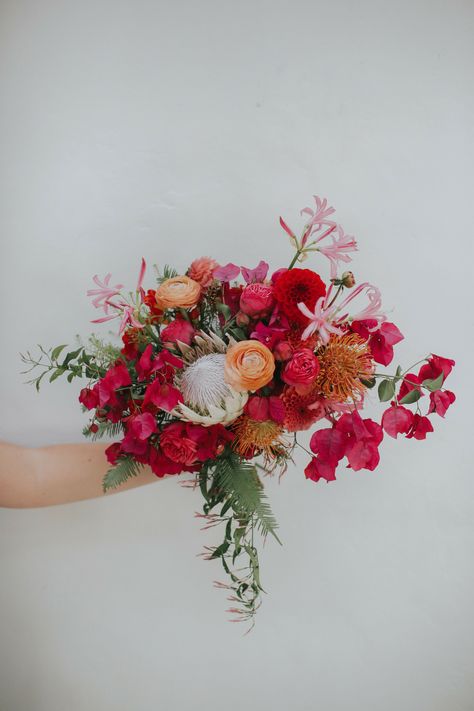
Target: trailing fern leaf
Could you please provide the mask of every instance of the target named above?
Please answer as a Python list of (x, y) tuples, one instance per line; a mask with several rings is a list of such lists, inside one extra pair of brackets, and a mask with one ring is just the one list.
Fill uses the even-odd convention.
[(264, 537), (269, 533), (281, 544), (276, 532), (278, 525), (265, 494), (255, 466), (249, 462), (241, 460), (238, 456), (232, 453), (220, 461), (218, 470), (216, 474), (215, 483), (227, 492), (230, 498), (233, 510), (239, 511), (247, 518), (255, 517), (257, 528)]

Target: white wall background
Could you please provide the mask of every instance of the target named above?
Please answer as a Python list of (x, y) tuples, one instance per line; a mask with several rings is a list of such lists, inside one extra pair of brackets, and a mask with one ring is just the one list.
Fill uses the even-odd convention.
[(42, 510), (0, 510), (0, 711), (131, 711), (240, 708), (305, 711), (466, 711), (474, 709), (472, 609), (474, 529), (470, 377), (472, 337), (471, 289), (472, 273), (473, 54), (474, 5), (468, 1), (222, 1), (3, 0), (0, 6), (2, 111), (1, 124), (1, 438), (34, 445), (80, 440), (83, 420), (73, 389), (60, 381), (38, 395), (22, 383), (18, 353), (37, 343), (55, 344), (89, 332), (92, 313), (85, 295), (92, 274), (110, 271), (121, 281), (134, 285), (141, 257), (186, 268), (191, 258), (203, 254), (253, 265), (263, 256), (275, 267), (288, 263), (291, 250), (276, 221), (282, 213), (292, 225), (315, 191), (329, 197), (346, 229), (357, 236), (361, 250), (352, 266), (358, 279), (378, 283), (406, 338), (397, 351), (406, 366), (431, 351), (459, 360), (450, 385), (459, 394), (457, 403), (427, 442), (384, 441), (381, 466), (375, 473), (342, 471), (336, 484), (316, 485), (303, 479), (304, 458), (282, 481), (266, 484), (285, 539), (282, 550), (268, 541), (263, 557), (263, 580), (268, 591), (253, 634), (242, 638), (243, 628), (225, 623), (225, 595), (211, 587), (220, 567), (195, 557), (212, 535), (202, 533), (192, 513), (200, 508), (200, 497), (170, 480), (110, 498)]

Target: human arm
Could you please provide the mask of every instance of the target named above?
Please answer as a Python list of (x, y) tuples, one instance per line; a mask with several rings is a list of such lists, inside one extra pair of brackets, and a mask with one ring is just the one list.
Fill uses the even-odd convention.
[[(29, 508), (49, 506), (103, 496), (102, 479), (109, 467), (104, 452), (106, 445), (100, 443), (66, 444), (35, 448), (31, 448), (0, 442), (0, 507), (17, 508)], [(139, 475), (130, 479), (117, 489), (109, 490), (106, 495), (157, 481), (157, 477), (145, 466)]]

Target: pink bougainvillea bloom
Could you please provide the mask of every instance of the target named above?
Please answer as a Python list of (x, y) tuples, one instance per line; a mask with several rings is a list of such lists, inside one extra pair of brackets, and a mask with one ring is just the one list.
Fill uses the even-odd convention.
[(242, 266), (241, 271), (243, 277), (247, 284), (250, 284), (256, 282), (263, 282), (268, 274), (269, 266), (265, 261), (261, 260), (258, 265), (254, 269), (250, 269)]
[(136, 438), (140, 440), (147, 440), (151, 435), (157, 431), (157, 425), (152, 413), (146, 412), (134, 416), (128, 421), (127, 430)]
[(378, 446), (383, 438), (383, 431), (380, 425), (368, 418), (363, 420), (355, 409), (350, 413), (342, 415), (333, 427), (320, 430), (313, 434), (310, 443), (310, 448), (318, 457), (312, 461), (306, 475), (316, 481), (320, 478), (326, 478), (325, 473), (333, 477), (338, 462), (346, 455), (349, 467), (356, 471), (363, 469), (374, 470), (380, 461)]
[(428, 417), (415, 414), (413, 417), (413, 422), (411, 427), (409, 431), (406, 436), (408, 438), (414, 438), (418, 440), (425, 440), (428, 432), (434, 432), (433, 427)]
[(331, 334), (342, 334), (341, 329), (333, 325), (330, 321), (330, 311), (326, 308), (327, 302), (327, 298), (330, 292), (329, 290), (327, 295), (320, 297), (317, 301), (313, 312), (303, 303), (298, 303), (298, 308), (310, 321), (310, 323), (303, 332), (301, 338), (303, 341), (308, 339), (311, 335), (317, 331), (323, 344), (328, 344)]
[(430, 405), (428, 413), (436, 412), (439, 416), (444, 417), (450, 405), (454, 403), (456, 399), (456, 397), (454, 393), (450, 391), (446, 391), (438, 390), (430, 393)]
[(394, 323), (384, 322), (377, 331), (371, 333), (369, 339), (369, 346), (372, 354), (375, 361), (386, 366), (393, 360), (394, 352), (393, 346), (405, 338)]
[(183, 402), (183, 397), (179, 390), (173, 386), (167, 383), (161, 383), (159, 379), (155, 379), (152, 383), (148, 385), (143, 402), (143, 407), (146, 408), (151, 404), (168, 412), (174, 409), (178, 403)]
[(91, 289), (87, 291), (87, 296), (94, 297), (91, 302), (95, 308), (103, 308), (105, 314), (108, 314), (110, 304), (107, 302), (112, 298), (120, 294), (120, 292), (124, 285), (118, 284), (114, 286), (110, 286), (111, 273), (108, 273), (101, 282), (98, 275), (94, 275), (93, 280), (95, 284), (100, 288), (96, 289)]
[(383, 414), (381, 423), (384, 430), (388, 435), (396, 439), (398, 434), (405, 434), (409, 431), (413, 423), (414, 413), (403, 406), (398, 406), (392, 405)]
[(313, 481), (318, 482), (321, 478), (328, 482), (337, 480), (335, 474), (337, 464), (333, 462), (328, 462), (319, 458), (313, 457), (309, 464), (306, 467), (304, 471), (305, 477)]
[(427, 363), (421, 367), (418, 376), (421, 381), (429, 379), (437, 379), (443, 372), (443, 380), (445, 380), (451, 372), (455, 364), (454, 360), (432, 354)]
[(283, 337), (286, 331), (284, 328), (276, 328), (266, 325), (262, 322), (258, 322), (250, 337), (252, 339), (258, 340), (272, 350), (275, 346)]
[(98, 383), (98, 396), (100, 408), (107, 405), (112, 406), (116, 405), (117, 403), (116, 391), (120, 388), (131, 386), (132, 382), (129, 371), (122, 361), (108, 370), (106, 374)]
[(213, 277), (223, 282), (231, 282), (239, 276), (240, 272), (240, 267), (232, 263), (228, 263), (227, 265), (217, 267), (213, 272)]

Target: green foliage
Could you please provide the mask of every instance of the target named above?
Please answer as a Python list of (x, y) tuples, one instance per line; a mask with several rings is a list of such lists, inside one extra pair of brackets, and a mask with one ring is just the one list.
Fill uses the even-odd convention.
[[(254, 465), (239, 458), (232, 450), (227, 450), (217, 460), (206, 462), (197, 476), (205, 502), (203, 507), (204, 513), (212, 522), (225, 524), (224, 540), (210, 551), (209, 559), (220, 559), (223, 567), (231, 582), (230, 587), (234, 594), (233, 600), (239, 604), (240, 608), (232, 608), (232, 612), (241, 614), (241, 620), (253, 620), (261, 601), (260, 596), (264, 590), (261, 583), (257, 548), (254, 544), (254, 534), (258, 531), (265, 537), (269, 532), (280, 542), (276, 533), (277, 523), (263, 492), (263, 487)], [(236, 568), (242, 557), (247, 563)], [(218, 506), (219, 514), (211, 513)]]
[(235, 453), (231, 453), (220, 461), (216, 484), (227, 492), (231, 506), (235, 512), (247, 518), (255, 517), (257, 528), (264, 537), (269, 533), (281, 544), (276, 532), (278, 525), (269, 505), (267, 498), (263, 492), (263, 487), (257, 473), (255, 466), (246, 460), (241, 460)]
[(442, 371), (437, 378), (433, 379), (427, 379), (422, 382), (422, 386), (429, 390), (430, 392), (434, 392), (442, 388), (444, 379), (444, 375)]
[(143, 465), (137, 462), (131, 457), (121, 457), (113, 467), (109, 469), (103, 479), (103, 489), (104, 493), (111, 489), (115, 489), (132, 477), (136, 477), (140, 472), (143, 467)]
[(168, 265), (165, 265), (161, 274), (157, 269), (157, 282), (159, 286), (168, 279), (178, 276), (178, 272), (172, 267)]
[(87, 438), (91, 439), (92, 442), (105, 437), (115, 438), (123, 434), (123, 427), (121, 422), (114, 423), (109, 421), (105, 421), (103, 422), (97, 422), (98, 428), (99, 428), (97, 432), (91, 432), (89, 426), (84, 427), (82, 434)]
[(418, 401), (422, 395), (421, 391), (417, 389), (414, 389), (410, 391), (398, 402), (401, 404), (412, 404)]
[(395, 393), (395, 382), (391, 379), (384, 379), (379, 383), (378, 390), (378, 394), (380, 402), (385, 402), (390, 400), (394, 397)]

